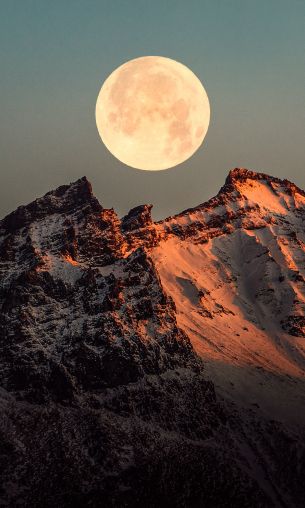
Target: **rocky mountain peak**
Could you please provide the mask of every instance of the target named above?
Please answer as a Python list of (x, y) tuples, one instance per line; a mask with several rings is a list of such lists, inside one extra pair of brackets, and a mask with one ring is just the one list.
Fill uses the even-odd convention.
[(167, 231), (182, 238), (194, 237), (199, 241), (206, 241), (210, 238), (242, 228), (247, 229), (261, 228), (271, 222), (276, 222), (286, 220), (290, 213), (305, 216), (305, 192), (286, 179), (282, 180), (264, 173), (259, 173), (243, 168), (236, 168), (230, 171), (223, 186), (215, 197), (195, 207), (186, 210), (161, 222)]
[(240, 196), (244, 194), (247, 196), (247, 191), (251, 193), (251, 189), (255, 188), (264, 191), (264, 187), (270, 189), (273, 193), (279, 197), (281, 193), (293, 196), (297, 194), (300, 196), (305, 196), (304, 191), (288, 180), (274, 177), (264, 173), (251, 171), (245, 168), (234, 168), (229, 172), (224, 185), (219, 191), (218, 196), (225, 194), (232, 194), (237, 192)]
[(54, 191), (46, 194), (45, 198), (50, 197), (52, 202), (52, 193), (57, 200), (62, 202), (62, 206), (76, 207), (84, 205), (90, 205), (94, 211), (98, 211), (102, 209), (102, 206), (98, 202), (97, 198), (93, 195), (92, 186), (85, 175), (83, 177), (68, 185), (61, 186)]
[(230, 183), (236, 181), (243, 181), (247, 179), (259, 180), (262, 173), (256, 172), (253, 171), (246, 168), (240, 167), (236, 167), (230, 170), (225, 183)]
[(144, 227), (151, 226), (152, 224), (151, 210), (153, 205), (144, 204), (133, 208), (129, 211), (127, 215), (122, 218), (122, 231), (133, 231)]
[(49, 217), (55, 214), (74, 214), (77, 210), (81, 208), (90, 212), (95, 213), (99, 212), (103, 209), (96, 198), (93, 196), (91, 183), (84, 177), (68, 185), (63, 185), (39, 198), (27, 205), (18, 207), (17, 210), (5, 217), (0, 223), (0, 228), (7, 229), (11, 231), (19, 230), (36, 220), (40, 220), (46, 217)]

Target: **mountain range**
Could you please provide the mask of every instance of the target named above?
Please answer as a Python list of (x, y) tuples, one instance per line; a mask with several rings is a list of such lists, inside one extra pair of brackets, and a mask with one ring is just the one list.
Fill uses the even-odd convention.
[(232, 169), (219, 193), (207, 202), (155, 223), (151, 216), (151, 205), (140, 205), (120, 219), (113, 209), (106, 209), (98, 202), (86, 177), (50, 192), (26, 206), (22, 206), (0, 221), (0, 506), (59, 507), (274, 507), (305, 507), (305, 193), (291, 182), (241, 168)]

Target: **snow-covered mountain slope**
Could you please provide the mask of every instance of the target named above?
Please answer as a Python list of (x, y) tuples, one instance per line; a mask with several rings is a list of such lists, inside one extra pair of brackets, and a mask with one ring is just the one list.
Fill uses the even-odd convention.
[(230, 396), (241, 398), (243, 403), (263, 405), (271, 414), (298, 422), (301, 418), (305, 419), (305, 410), (300, 413), (300, 407), (305, 408), (304, 372), (305, 366), (305, 232), (305, 193), (291, 183), (241, 169), (231, 171), (224, 186), (216, 197), (204, 204), (163, 221), (160, 226), (168, 233), (152, 254), (165, 291), (174, 299), (177, 310), (177, 324), (186, 332), (198, 354), (204, 358), (212, 378)]
[(93, 195), (90, 183), (84, 178), (51, 192), (0, 220), (0, 465), (1, 477), (0, 504), (11, 506), (102, 506), (117, 506), (294, 507), (304, 507), (305, 497), (302, 481), (305, 471), (304, 421), (305, 261), (303, 222), (305, 218), (305, 193), (289, 182), (241, 169), (234, 169), (217, 196), (206, 203), (157, 223), (152, 222), (150, 204), (136, 207), (120, 220), (112, 209), (104, 209)]

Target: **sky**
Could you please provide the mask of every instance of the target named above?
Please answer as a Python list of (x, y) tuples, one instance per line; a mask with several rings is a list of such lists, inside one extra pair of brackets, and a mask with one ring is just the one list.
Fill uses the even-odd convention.
[[(305, 0), (135, 0), (0, 0), (0, 112), (0, 217), (56, 187), (86, 175), (93, 185), (94, 193), (105, 208), (113, 207), (120, 216), (137, 204), (152, 203), (154, 219), (160, 219), (204, 202), (218, 192), (231, 168), (242, 167), (289, 179), (305, 189)], [(133, 169), (123, 164), (111, 155), (101, 141), (95, 124), (95, 103), (103, 82), (112, 71), (126, 61), (143, 55), (160, 55), (175, 59), (189, 67), (205, 85), (211, 105), (211, 123), (203, 145), (189, 160), (169, 170), (152, 172)]]

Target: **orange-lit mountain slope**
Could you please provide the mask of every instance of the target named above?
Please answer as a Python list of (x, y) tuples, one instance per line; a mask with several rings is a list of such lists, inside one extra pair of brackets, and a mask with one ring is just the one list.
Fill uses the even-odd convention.
[(297, 419), (301, 416), (299, 408), (302, 403), (304, 408), (305, 325), (305, 194), (292, 183), (242, 169), (236, 169), (231, 171), (224, 186), (215, 198), (204, 204), (165, 220), (159, 225), (168, 233), (154, 250), (152, 255), (165, 290), (173, 299), (176, 305), (178, 326), (187, 333), (195, 349), (205, 362), (207, 370), (222, 390), (251, 404), (263, 404), (266, 410), (284, 413)]

